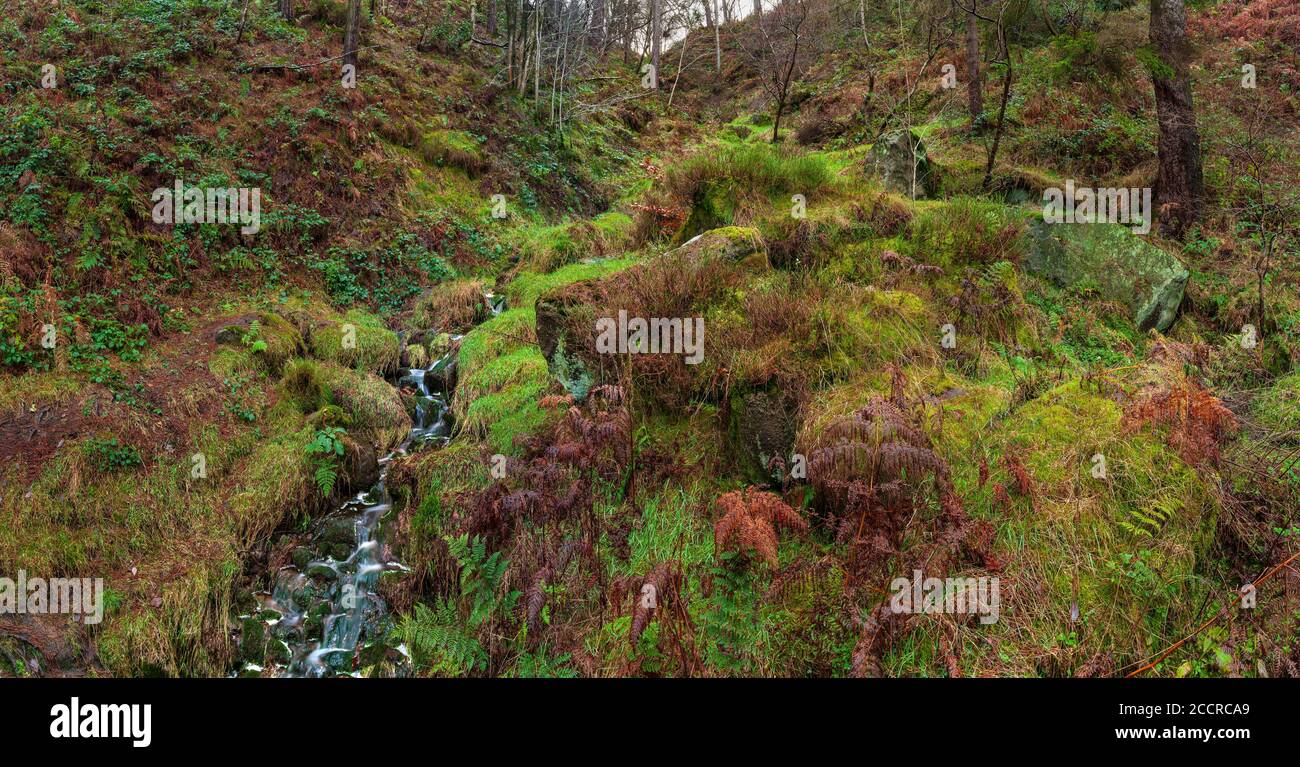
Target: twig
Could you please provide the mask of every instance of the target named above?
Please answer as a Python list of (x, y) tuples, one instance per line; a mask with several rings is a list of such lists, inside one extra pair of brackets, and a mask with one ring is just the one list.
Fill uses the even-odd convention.
[[(1218, 621), (1226, 611), (1221, 608), (1216, 614), (1197, 627), (1193, 632), (1169, 647), (1149, 662), (1137, 669), (1125, 675), (1125, 678), (1131, 678), (1139, 675), (1153, 668), (1187, 642), (1194, 638), (1211, 625)], [(1257, 587), (1273, 577), (1278, 572), (1288, 567), (1291, 563), (1300, 557), (1300, 550), (1287, 559), (1271, 568), (1264, 574), (1251, 583), (1251, 587)]]

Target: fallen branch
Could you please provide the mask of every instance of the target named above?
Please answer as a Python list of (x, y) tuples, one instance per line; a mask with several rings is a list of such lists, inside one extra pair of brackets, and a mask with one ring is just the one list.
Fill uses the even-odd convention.
[[(257, 65), (254, 69), (255, 72), (263, 72), (281, 70), (299, 70), (313, 68), (345, 57), (349, 54), (345, 53), (338, 56), (325, 59), (319, 61), (311, 64), (293, 65), (283, 64), (279, 65), (267, 64)], [(372, 45), (358, 48), (353, 53), (375, 48), (380, 47), (377, 45)]]

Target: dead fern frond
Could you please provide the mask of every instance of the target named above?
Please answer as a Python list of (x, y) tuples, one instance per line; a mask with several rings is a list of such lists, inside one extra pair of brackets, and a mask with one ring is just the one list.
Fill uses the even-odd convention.
[(1166, 390), (1140, 401), (1126, 410), (1123, 421), (1126, 429), (1132, 431), (1149, 424), (1168, 427), (1167, 442), (1191, 466), (1218, 465), (1221, 457), (1219, 448), (1222, 440), (1237, 429), (1238, 424), (1235, 416), (1221, 401), (1189, 379), (1183, 379)]
[(752, 552), (772, 566), (777, 566), (777, 530), (782, 528), (802, 531), (808, 528), (807, 522), (778, 496), (773, 493), (747, 488), (741, 490), (728, 492), (717, 499), (716, 504), (722, 514), (715, 524), (714, 532), (715, 552), (734, 551), (742, 554)]

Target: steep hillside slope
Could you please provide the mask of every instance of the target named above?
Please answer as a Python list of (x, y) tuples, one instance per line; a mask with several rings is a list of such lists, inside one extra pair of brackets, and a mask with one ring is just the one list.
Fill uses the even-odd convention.
[[(1300, 496), (1300, 323), (1296, 55), (1288, 27), (1236, 0), (1193, 7), (1195, 92), (1210, 205), (1183, 239), (1142, 232), (1144, 221), (1054, 226), (1043, 220), (1045, 193), (1079, 187), (1149, 190), (1155, 182), (1157, 132), (1144, 8), (1120, 1), (1073, 14), (1061, 3), (1008, 3), (1010, 81), (990, 23), (978, 24), (984, 111), (969, 114), (964, 24), (947, 3), (871, 4), (870, 12), (817, 1), (779, 113), (769, 87), (783, 10), (692, 33), (663, 53), (658, 92), (643, 88), (641, 60), (614, 48), (573, 81), (581, 116), (557, 128), (555, 109), (572, 95), (553, 84), (506, 88), (501, 50), (469, 11), (397, 1), (365, 24), (355, 89), (339, 67), (344, 3), (315, 0), (290, 24), (268, 9), (185, 0), (79, 1), (25, 8), (0, 26), (5, 51), (0, 163), (0, 571), (106, 579), (105, 620), (87, 626), (55, 616), (0, 616), (0, 645), (17, 674), (275, 675), (304, 666), (319, 674), (453, 676), (1294, 675), (1299, 660), (1288, 593)], [(153, 192), (176, 184), (260, 189), (259, 232), (213, 223), (155, 224)], [(376, 590), (353, 645), (334, 649), (326, 639), (364, 550)], [(947, 578), (967, 579), (989, 613), (898, 606)], [(374, 539), (354, 540), (356, 505), (378, 510)], [(669, 330), (640, 348), (629, 319)], [(1243, 64), (1253, 65), (1259, 85), (1243, 88)]]

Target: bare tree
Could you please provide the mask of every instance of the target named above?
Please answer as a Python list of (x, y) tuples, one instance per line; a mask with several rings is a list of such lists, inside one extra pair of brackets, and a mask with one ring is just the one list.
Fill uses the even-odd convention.
[[(998, 50), (998, 57), (993, 64), (1004, 68), (1000, 103), (992, 141), (987, 154), (985, 171), (982, 181), (982, 188), (986, 191), (991, 187), (993, 172), (1005, 126), (1006, 112), (1011, 95), (1014, 78), (1014, 64), (1008, 34), (1007, 14), (1011, 7), (1011, 0), (998, 0), (996, 17), (987, 16), (980, 12), (977, 0), (954, 0), (957, 6), (968, 15), (967, 29), (969, 46), (970, 23), (969, 19), (979, 19), (995, 25)], [(972, 107), (972, 120), (976, 118)], [(974, 92), (972, 85), (972, 97)]]
[(243, 0), (239, 25), (235, 45), (238, 46), (242, 43), (242, 39), (245, 33), (248, 9), (248, 0)]
[(1187, 37), (1187, 16), (1183, 0), (1152, 0), (1149, 34), (1157, 59), (1152, 68), (1159, 129), (1158, 149), (1159, 167), (1156, 195), (1161, 231), (1169, 236), (1181, 237), (1188, 227), (1202, 216), (1205, 193), (1200, 154), (1200, 142), (1195, 120), (1189, 69), (1190, 49)]
[(788, 104), (791, 87), (803, 75), (812, 52), (809, 21), (813, 0), (786, 0), (769, 11), (768, 16), (755, 19), (759, 34), (755, 41), (747, 44), (746, 51), (760, 73), (760, 82), (774, 109), (774, 117), (771, 143), (777, 143), (780, 138), (780, 125)]

